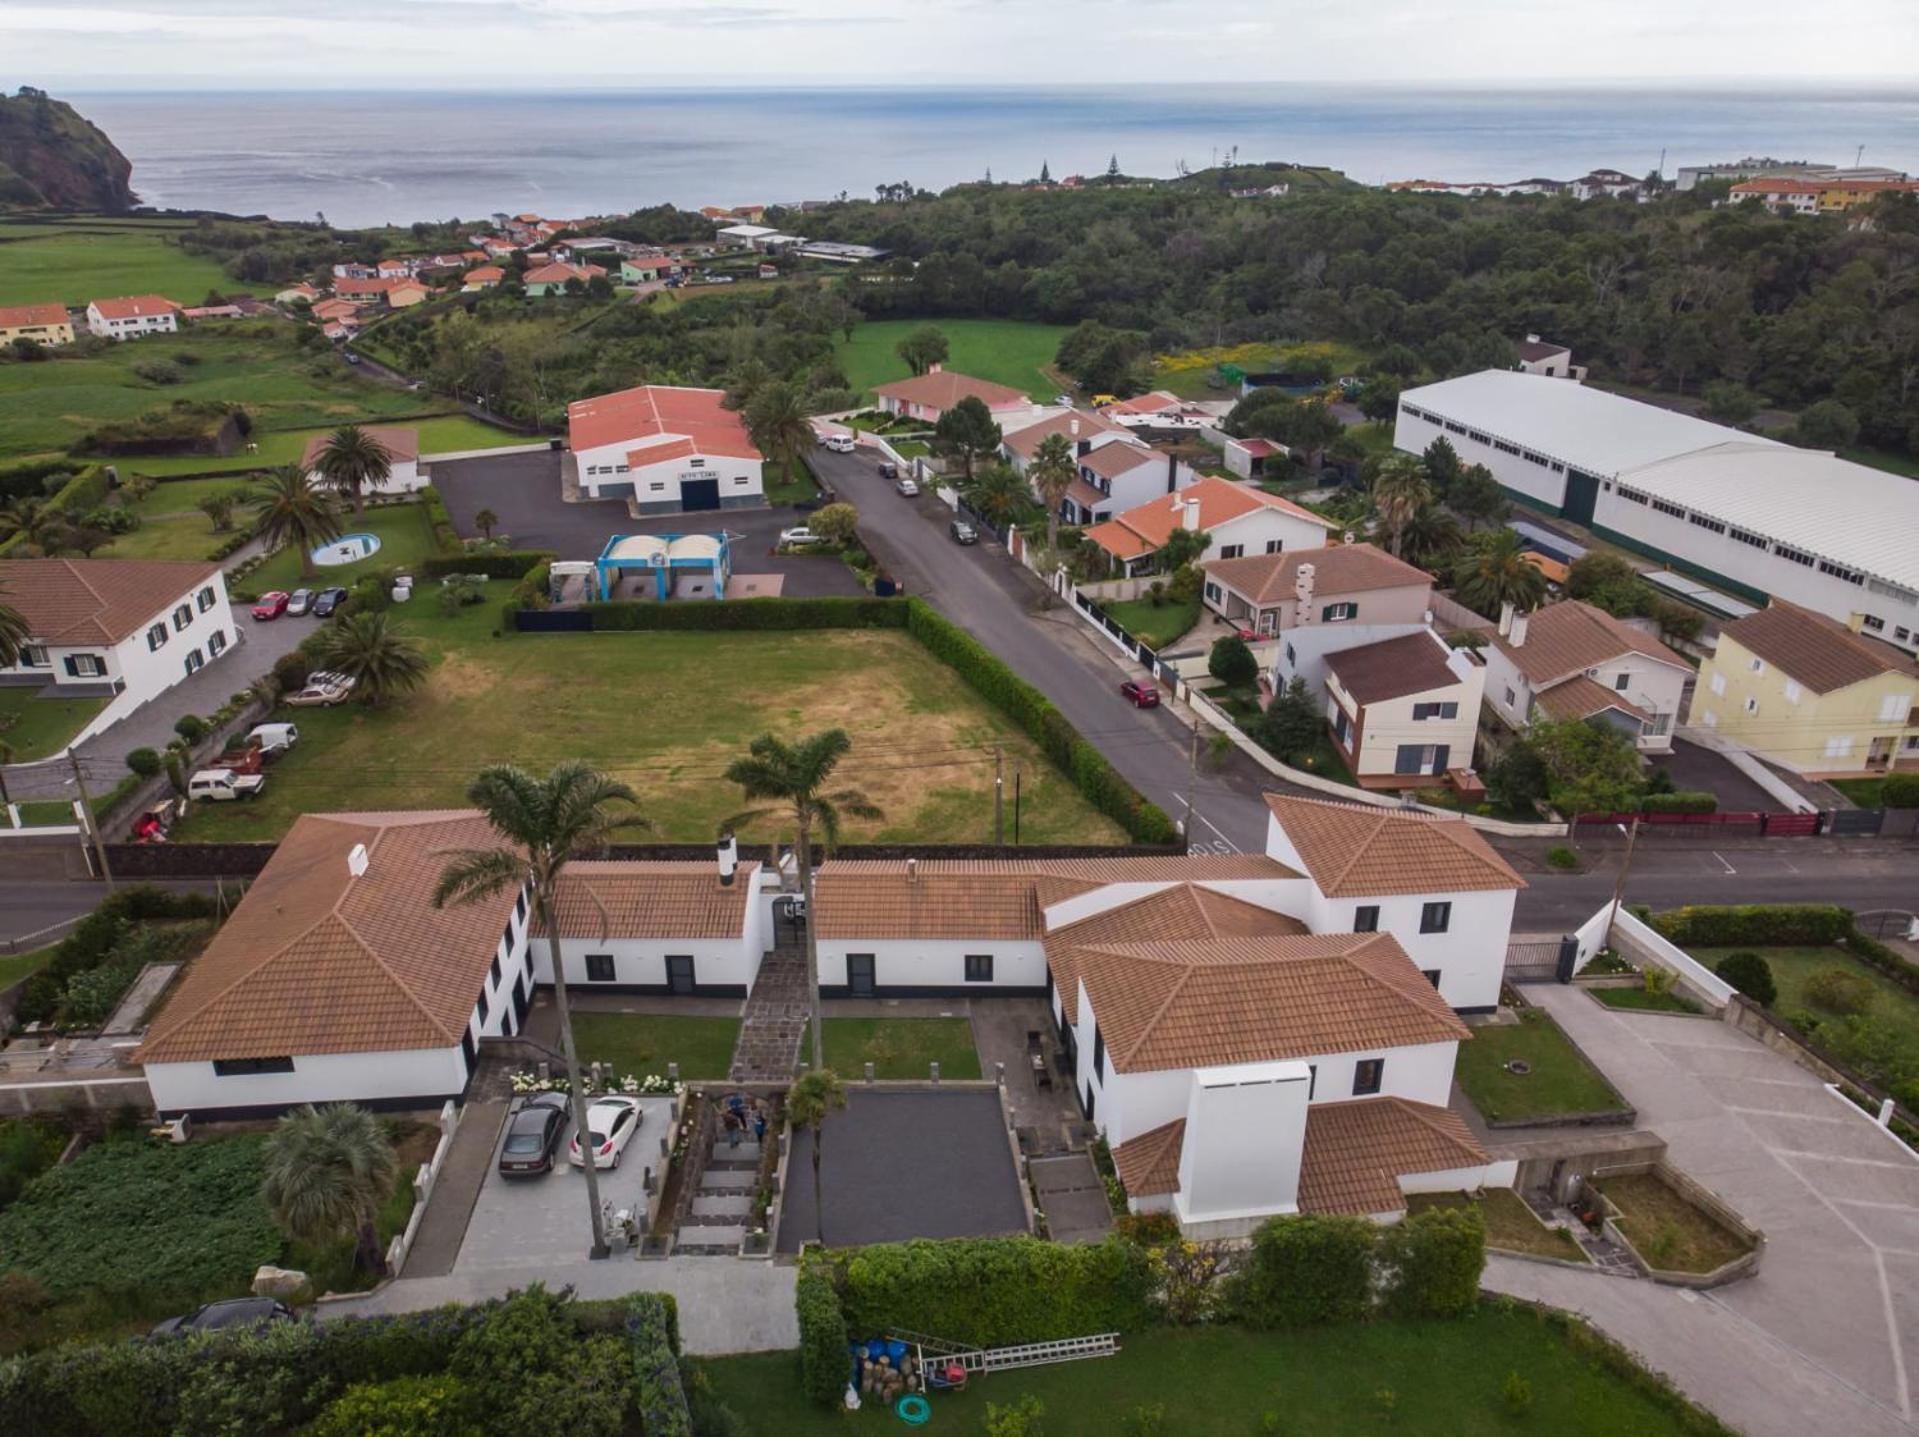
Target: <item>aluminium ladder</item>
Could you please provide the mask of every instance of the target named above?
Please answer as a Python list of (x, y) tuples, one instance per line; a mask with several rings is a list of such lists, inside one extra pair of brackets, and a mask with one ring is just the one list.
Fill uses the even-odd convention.
[(986, 1349), (901, 1330), (895, 1330), (887, 1334), (891, 1340), (903, 1341), (914, 1347), (923, 1371), (929, 1356), (936, 1362), (958, 1362), (966, 1372), (984, 1374), (1096, 1357), (1108, 1357), (1118, 1354), (1118, 1333), (1112, 1333)]

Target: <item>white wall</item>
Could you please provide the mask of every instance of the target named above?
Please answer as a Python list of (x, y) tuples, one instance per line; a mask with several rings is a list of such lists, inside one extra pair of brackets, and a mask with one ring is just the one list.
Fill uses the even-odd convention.
[(1325, 548), (1330, 531), (1323, 525), (1278, 509), (1263, 507), (1217, 526), (1210, 531), (1211, 541), (1203, 559), (1227, 557), (1224, 551), (1231, 546), (1240, 546), (1240, 555), (1247, 556), (1267, 553), (1270, 542), (1278, 541), (1284, 551)]
[[(1444, 769), (1472, 767), (1485, 670), (1461, 656), (1458, 681), (1448, 686), (1371, 703), (1362, 708), (1343, 688), (1329, 668), (1327, 675), (1327, 693), (1359, 727), (1359, 747), (1353, 771), (1359, 777), (1378, 777), (1396, 774), (1400, 745), (1445, 746), (1448, 750), (1443, 767), (1429, 767), (1424, 772), (1442, 778)], [(1454, 703), (1458, 710), (1453, 718), (1414, 719), (1416, 706), (1444, 702)]]
[[(1190, 1074), (1175, 1210), (1190, 1236), (1192, 1224), (1244, 1223), (1246, 1229), (1272, 1214), (1296, 1211), (1308, 1111), (1309, 1069), (1299, 1062), (1275, 1062), (1220, 1069), (1200, 1069)], [(1227, 1236), (1217, 1228), (1206, 1228), (1205, 1236)]]
[[(693, 956), (695, 984), (699, 987), (735, 987), (749, 991), (758, 971), (761, 951), (749, 949), (742, 939), (626, 939), (615, 937), (602, 941), (597, 938), (562, 938), (561, 950), (568, 983), (576, 990), (617, 987), (668, 988), (666, 956)], [(614, 959), (614, 978), (597, 982), (588, 978), (586, 954), (611, 954)], [(535, 980), (551, 984), (552, 978), (545, 940), (535, 945)]]
[[(1669, 752), (1673, 734), (1680, 721), (1681, 700), (1690, 670), (1661, 662), (1630, 649), (1594, 669), (1589, 676), (1600, 686), (1655, 716), (1649, 730), (1638, 737), (1637, 746), (1646, 751)], [(1486, 661), (1484, 695), (1502, 719), (1515, 728), (1523, 728), (1531, 721), (1533, 704), (1537, 696), (1530, 683), (1511, 658), (1491, 642), (1481, 652)], [(1509, 688), (1515, 697), (1509, 704), (1505, 696)], [(1617, 682), (1623, 674), (1627, 682), (1622, 689)]]
[(1564, 463), (1549, 458), (1545, 464), (1534, 463), (1522, 456), (1494, 447), (1490, 433), (1483, 442), (1473, 435), (1487, 433), (1461, 425), (1437, 423), (1409, 412), (1409, 404), (1402, 399), (1395, 425), (1394, 446), (1401, 451), (1421, 453), (1437, 438), (1446, 437), (1464, 465), (1483, 464), (1503, 486), (1557, 510), (1564, 504), (1567, 479)]
[(144, 1072), (157, 1109), (164, 1114), (239, 1107), (261, 1107), (330, 1102), (444, 1098), (462, 1093), (467, 1077), (462, 1051), (457, 1047), (295, 1056), (293, 1073), (216, 1076), (212, 1062), (147, 1064)]
[[(894, 939), (877, 940), (823, 939), (818, 940), (821, 987), (844, 988), (848, 982), (847, 954), (872, 954), (875, 958), (875, 985), (880, 990), (910, 988), (988, 993), (1008, 989), (1041, 990), (1047, 981), (1043, 945), (1030, 939), (940, 940)], [(972, 953), (994, 956), (992, 983), (966, 983), (964, 957)]]
[(172, 333), (178, 330), (177, 315), (171, 310), (157, 313), (110, 321), (102, 318), (96, 308), (90, 304), (86, 313), (87, 328), (94, 336), (123, 340), (145, 337), (155, 333)]
[(625, 440), (616, 443), (575, 452), (580, 486), (589, 497), (598, 497), (604, 492), (621, 495), (627, 492), (624, 486), (631, 485), (633, 497), (641, 504), (680, 503), (680, 484), (685, 480), (718, 479), (721, 500), (764, 496), (760, 460), (714, 455), (691, 455), (650, 465), (629, 466), (628, 455), (637, 449), (637, 441)]
[(1309, 690), (1316, 695), (1323, 690), (1329, 672), (1325, 663), (1326, 655), (1424, 631), (1427, 626), (1423, 621), (1404, 623), (1367, 623), (1356, 621), (1325, 623), (1315, 622), (1286, 630), (1273, 647), (1272, 679), (1276, 692), (1283, 689), (1295, 675), (1303, 678)]

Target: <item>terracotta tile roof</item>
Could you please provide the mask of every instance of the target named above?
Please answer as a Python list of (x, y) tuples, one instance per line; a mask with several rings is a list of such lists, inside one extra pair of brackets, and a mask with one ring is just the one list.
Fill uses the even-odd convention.
[(1919, 662), (1886, 643), (1854, 631), (1827, 616), (1775, 599), (1770, 607), (1723, 626), (1721, 632), (1817, 694), (1824, 694), (1891, 673), (1919, 676)]
[[(1389, 933), (1347, 933), (1080, 945), (1071, 950), (1070, 967), (1088, 994), (1113, 1069), (1125, 1073), (1230, 1065), (1464, 1040), (1470, 1033)], [(1049, 963), (1057, 945), (1048, 943)]]
[(723, 408), (724, 390), (667, 386), (642, 386), (571, 403), (568, 408), (570, 447), (576, 452), (623, 443), (639, 448), (680, 439), (693, 439), (701, 452), (731, 457), (761, 459), (738, 413)]
[(1179, 1169), (1186, 1121), (1182, 1118), (1140, 1134), (1114, 1148), (1111, 1152), (1121, 1181), (1129, 1196), (1142, 1197), (1175, 1192), (1179, 1189)]
[(1329, 897), (1355, 897), (1524, 888), (1525, 882), (1476, 830), (1462, 820), (1437, 817), (1414, 810), (1391, 809), (1352, 803), (1308, 799), (1268, 792), (1264, 799), (1319, 889)]
[(1126, 434), (1123, 427), (1112, 423), (1093, 411), (1068, 410), (1036, 423), (1005, 434), (1003, 440), (1006, 447), (1024, 458), (1033, 458), (1041, 442), (1052, 434), (1058, 434), (1070, 440), (1087, 440), (1097, 435)]
[(66, 306), (58, 303), (44, 303), (0, 308), (0, 328), (6, 328), (67, 325), (71, 322)]
[(335, 278), (334, 287), (336, 294), (343, 296), (355, 295), (368, 297), (383, 296), (393, 288), (397, 281), (390, 278), (357, 278), (349, 276)]
[(1213, 533), (1230, 522), (1263, 509), (1279, 511), (1327, 530), (1335, 527), (1331, 522), (1291, 502), (1254, 487), (1208, 475), (1172, 495), (1156, 497), (1086, 531), (1086, 536), (1122, 559), (1157, 549), (1182, 522), (1185, 503), (1198, 502), (1198, 528)]
[(878, 396), (942, 410), (953, 408), (962, 398), (977, 397), (992, 411), (1031, 403), (1023, 392), (989, 381), (944, 369), (931, 373), (875, 386), (872, 392)]
[(1181, 407), (1183, 400), (1168, 391), (1156, 390), (1106, 406), (1102, 412), (1112, 414), (1152, 414)]
[(30, 637), (39, 642), (62, 645), (113, 644), (134, 634), (220, 573), (220, 564), (112, 559), (0, 559), (0, 588), (7, 604), (23, 617)]
[(1534, 693), (1535, 706), (1552, 718), (1558, 720), (1582, 719), (1611, 708), (1623, 711), (1643, 721), (1651, 717), (1644, 709), (1634, 704), (1622, 694), (1599, 683), (1582, 673)]
[(1109, 479), (1115, 478), (1149, 464), (1155, 464), (1164, 469), (1169, 461), (1167, 456), (1144, 445), (1114, 441), (1101, 445), (1079, 460), (1080, 466)]
[(1399, 1182), (1401, 1176), (1483, 1166), (1489, 1159), (1459, 1115), (1448, 1109), (1390, 1096), (1309, 1105), (1297, 1200), (1302, 1212), (1371, 1215), (1402, 1211), (1405, 1205)]
[(1296, 597), (1297, 573), (1300, 564), (1312, 564), (1315, 598), (1389, 588), (1432, 585), (1432, 576), (1367, 542), (1206, 561), (1202, 566), (1208, 576), (1225, 584), (1256, 605), (1272, 605)]
[(743, 933), (758, 862), (740, 862), (732, 885), (721, 885), (714, 862), (575, 861), (565, 869), (555, 900), (556, 921), (562, 937), (598, 939), (603, 931), (619, 938), (738, 939)]
[[(403, 462), (417, 459), (419, 452), (419, 437), (417, 429), (404, 427), (372, 426), (361, 426), (364, 432), (386, 452), (390, 462)], [(311, 470), (331, 436), (330, 432), (315, 434), (309, 438), (302, 455), (301, 466)]]
[(180, 305), (156, 294), (93, 300), (91, 306), (104, 320), (121, 320), (178, 312)]
[(464, 276), (465, 281), (471, 283), (497, 283), (504, 279), (504, 269), (495, 265), (482, 265), (469, 270)]
[(1110, 502), (1110, 496), (1097, 489), (1082, 478), (1074, 478), (1067, 487), (1066, 496), (1082, 507), (1090, 511), (1096, 511), (1102, 505)]
[[(452, 849), (495, 846), (500, 836), (481, 815), (469, 811), (300, 815), (235, 911), (188, 971), (135, 1059), (147, 1063), (451, 1047), (461, 1042), (518, 895), (512, 890), (471, 904), (434, 909), (429, 898)], [(347, 861), (356, 844), (368, 849), (368, 870), (355, 878)]]
[(1448, 667), (1446, 644), (1429, 630), (1423, 631), (1327, 654), (1324, 661), (1346, 691), (1362, 705), (1455, 686), (1463, 680)]
[(523, 278), (525, 284), (564, 284), (574, 279), (584, 282), (607, 273), (603, 267), (591, 264), (583, 265), (573, 265), (561, 263), (550, 263), (528, 270)]
[(312, 306), (312, 313), (317, 317), (323, 319), (337, 319), (357, 315), (361, 307), (344, 298), (335, 298), (320, 301)]
[(1539, 609), (1528, 617), (1525, 644), (1515, 647), (1509, 637), (1495, 635), (1491, 641), (1530, 680), (1535, 688), (1607, 663), (1627, 653), (1637, 653), (1687, 672), (1691, 666), (1651, 636), (1594, 606), (1570, 598)]

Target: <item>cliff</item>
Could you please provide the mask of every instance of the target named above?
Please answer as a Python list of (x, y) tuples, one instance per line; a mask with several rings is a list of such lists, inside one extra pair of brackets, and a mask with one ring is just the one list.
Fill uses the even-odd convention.
[(76, 112), (70, 105), (24, 85), (15, 97), (0, 96), (0, 208), (45, 208), (109, 213), (127, 210), (137, 201), (129, 183), (132, 165), (101, 130)]

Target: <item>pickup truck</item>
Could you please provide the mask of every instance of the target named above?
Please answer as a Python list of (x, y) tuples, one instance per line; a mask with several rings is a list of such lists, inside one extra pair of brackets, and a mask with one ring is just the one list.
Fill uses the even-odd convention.
[(255, 797), (263, 790), (266, 780), (264, 775), (235, 773), (231, 769), (204, 769), (191, 776), (188, 786), (188, 797), (192, 799), (223, 801)]

